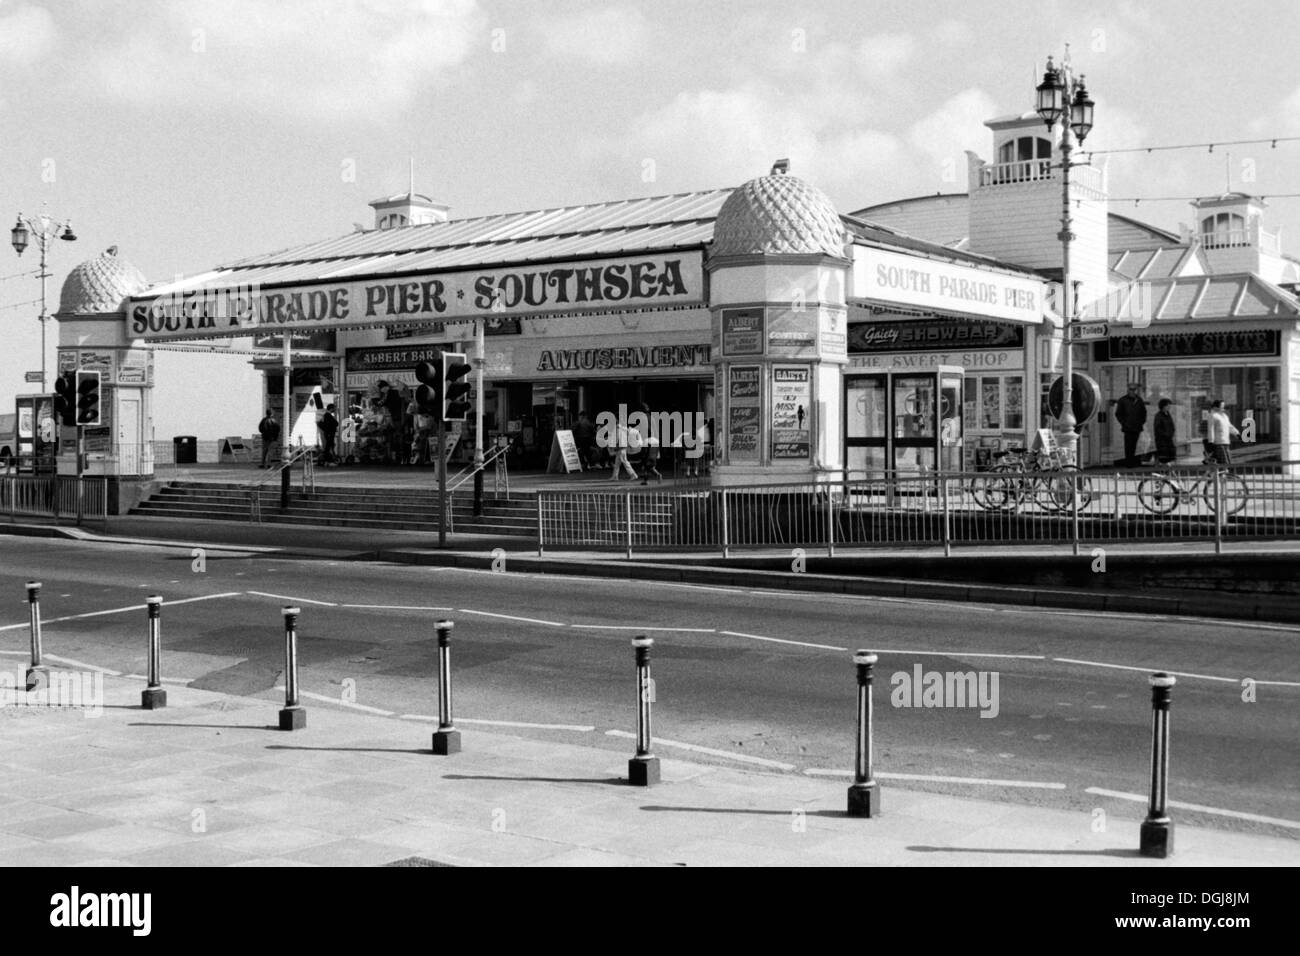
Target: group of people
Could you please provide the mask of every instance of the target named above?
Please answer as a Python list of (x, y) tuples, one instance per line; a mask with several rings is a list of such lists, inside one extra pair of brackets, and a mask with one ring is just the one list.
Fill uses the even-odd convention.
[[(659, 438), (648, 425), (643, 433), (620, 422), (617, 428), (609, 434), (609, 447), (601, 447), (598, 441), (597, 428), (586, 411), (579, 413), (572, 429), (579, 458), (585, 468), (609, 468), (612, 472), (612, 480), (621, 481), (625, 470), (629, 480), (640, 480), (644, 486), (652, 475), (656, 481), (663, 481), (658, 466), (663, 449)], [(709, 443), (709, 425), (705, 424), (695, 438), (695, 443), (690, 447), (699, 453), (684, 456), (686, 477), (703, 475), (707, 459), (704, 452)], [(644, 403), (639, 408), (648, 423), (651, 419), (651, 409)], [(639, 476), (631, 460), (637, 455), (642, 470)]]
[[(335, 412), (335, 405), (331, 403), (326, 406), (318, 425), (321, 441), (321, 454), (320, 463), (325, 464), (338, 464), (339, 460), (335, 447), (335, 441), (340, 428), (340, 422)], [(276, 458), (281, 427), (272, 409), (267, 409), (265, 415), (258, 425), (258, 430), (261, 441), (261, 462), (259, 467), (266, 468)]]
[[(1115, 402), (1115, 418), (1123, 434), (1124, 452), (1123, 464), (1127, 467), (1134, 467), (1140, 463), (1138, 449), (1147, 421), (1147, 405), (1142, 396), (1140, 382), (1129, 382), (1127, 393)], [(1230, 446), (1232, 438), (1241, 434), (1228, 418), (1222, 398), (1211, 402), (1203, 441), (1204, 463), (1231, 464)], [(1170, 407), (1176, 404), (1170, 398), (1160, 398), (1152, 427), (1154, 442), (1154, 457), (1162, 464), (1168, 464), (1178, 457), (1176, 441), (1176, 426)]]

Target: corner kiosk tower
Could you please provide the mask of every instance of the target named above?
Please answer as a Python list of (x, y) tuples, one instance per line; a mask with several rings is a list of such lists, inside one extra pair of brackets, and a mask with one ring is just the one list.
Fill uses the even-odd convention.
[(846, 364), (846, 290), (851, 262), (845, 228), (832, 203), (822, 192), (788, 172), (788, 161), (780, 160), (768, 175), (753, 179), (735, 190), (719, 210), (707, 263), (717, 414), (714, 431), (716, 484), (729, 485), (791, 482), (837, 473), (843, 468), (841, 405), (843, 370)]

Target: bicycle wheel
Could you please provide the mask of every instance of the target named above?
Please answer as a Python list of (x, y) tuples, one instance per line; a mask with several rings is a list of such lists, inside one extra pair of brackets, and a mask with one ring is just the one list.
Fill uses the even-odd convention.
[[(1241, 511), (1245, 506), (1249, 497), (1249, 487), (1243, 478), (1236, 474), (1224, 472), (1220, 477), (1222, 489), (1221, 491), (1225, 515), (1234, 515)], [(1202, 481), (1202, 497), (1210, 511), (1215, 511), (1215, 494), (1214, 475), (1209, 475)]]
[(1068, 511), (1073, 509), (1075, 501), (1075, 494), (1072, 479), (1068, 474), (1057, 471), (1048, 471), (1034, 477), (1034, 495), (1039, 504), (1045, 509), (1055, 511)]
[(1177, 484), (1166, 476), (1152, 476), (1139, 482), (1137, 490), (1138, 501), (1149, 512), (1159, 515), (1168, 515), (1178, 506), (1180, 494)]

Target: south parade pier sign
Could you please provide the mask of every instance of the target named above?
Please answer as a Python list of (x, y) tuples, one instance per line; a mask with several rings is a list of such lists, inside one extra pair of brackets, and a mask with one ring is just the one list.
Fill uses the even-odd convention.
[(506, 313), (573, 313), (634, 310), (644, 307), (677, 307), (703, 304), (702, 253), (542, 265), (418, 276), (397, 276), (349, 282), (309, 284), (275, 289), (233, 284), (239, 273), (230, 272), (228, 284), (175, 289), (156, 296), (137, 296), (130, 300), (127, 319), (129, 336), (152, 341), (234, 336), (283, 330), (311, 330), (370, 327), (424, 320), (467, 321), (479, 316)]

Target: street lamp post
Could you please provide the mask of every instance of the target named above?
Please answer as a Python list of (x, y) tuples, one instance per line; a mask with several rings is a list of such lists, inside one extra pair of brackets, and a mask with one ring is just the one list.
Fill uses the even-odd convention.
[(1058, 236), (1062, 243), (1062, 268), (1061, 297), (1064, 339), (1063, 405), (1059, 423), (1059, 443), (1071, 463), (1077, 463), (1077, 422), (1073, 406), (1073, 333), (1077, 318), (1076, 294), (1070, 276), (1070, 245), (1074, 238), (1070, 208), (1070, 171), (1072, 167), (1071, 158), (1073, 146), (1071, 132), (1081, 145), (1093, 126), (1094, 101), (1088, 96), (1082, 75), (1075, 77), (1069, 64), (1068, 46), (1061, 68), (1056, 68), (1049, 56), (1043, 80), (1037, 87), (1037, 112), (1050, 130), (1061, 122), (1062, 228)]
[(25, 217), (19, 212), (16, 223), (11, 232), (11, 244), (19, 256), (25, 251), (31, 237), (35, 238), (40, 252), (41, 308), (39, 320), (41, 325), (41, 393), (46, 392), (46, 325), (49, 319), (46, 300), (48, 272), (47, 267), (47, 252), (51, 239), (57, 237), (65, 241), (75, 241), (76, 237), (68, 221), (57, 221), (44, 214), (34, 219)]

